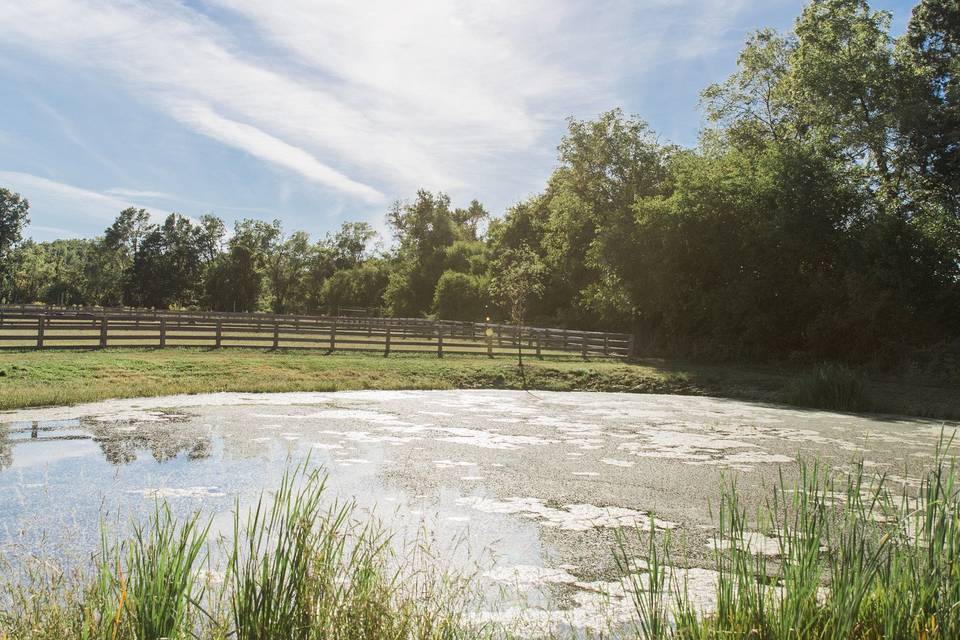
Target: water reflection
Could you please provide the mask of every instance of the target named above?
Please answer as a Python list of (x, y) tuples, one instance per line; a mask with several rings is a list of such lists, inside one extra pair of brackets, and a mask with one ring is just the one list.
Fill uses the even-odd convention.
[(177, 414), (166, 414), (164, 418), (144, 423), (107, 422), (81, 419), (45, 422), (15, 423), (0, 426), (0, 471), (10, 467), (14, 464), (14, 448), (40, 446), (48, 450), (58, 443), (68, 443), (72, 441), (88, 441), (96, 444), (107, 462), (113, 465), (123, 465), (136, 461), (140, 452), (146, 452), (158, 463), (170, 461), (184, 452), (190, 460), (204, 459), (210, 456), (212, 446), (210, 434), (206, 432), (182, 428), (189, 416)]
[(0, 471), (12, 465), (13, 459), (12, 443), (10, 441), (8, 434), (8, 427), (0, 424)]

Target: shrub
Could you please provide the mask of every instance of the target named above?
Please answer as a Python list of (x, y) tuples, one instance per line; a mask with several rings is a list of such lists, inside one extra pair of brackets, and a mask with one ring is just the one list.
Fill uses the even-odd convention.
[(832, 363), (825, 363), (815, 366), (812, 371), (793, 384), (789, 398), (790, 403), (800, 406), (842, 411), (867, 411), (871, 405), (866, 388), (864, 377), (858, 372), (843, 365)]
[(334, 307), (345, 306), (380, 307), (383, 303), (384, 293), (387, 287), (389, 275), (384, 264), (379, 262), (370, 261), (362, 265), (350, 269), (338, 271), (325, 281), (320, 296), (326, 305)]
[(480, 320), (484, 314), (484, 309), (487, 303), (486, 284), (484, 278), (453, 271), (446, 271), (440, 278), (437, 284), (434, 296), (434, 309), (439, 318), (453, 320)]

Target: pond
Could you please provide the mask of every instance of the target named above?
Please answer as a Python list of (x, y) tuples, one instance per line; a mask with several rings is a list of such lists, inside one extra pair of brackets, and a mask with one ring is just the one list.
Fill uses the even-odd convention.
[(263, 394), (215, 394), (112, 401), (75, 407), (22, 410), (0, 415), (0, 552), (11, 559), (40, 554), (65, 564), (82, 563), (99, 544), (101, 527), (121, 533), (151, 513), (160, 497), (180, 516), (200, 510), (212, 516), (214, 529), (228, 534), (233, 510), (277, 486), (288, 465), (304, 461), (325, 471), (331, 499), (355, 500), (361, 513), (373, 515), (404, 539), (427, 532), (432, 549), (454, 568), (480, 576), (488, 595), (478, 616), (510, 623), (522, 614), (531, 633), (570, 628), (594, 630), (629, 615), (630, 601), (622, 587), (613, 552), (619, 533), (640, 545), (635, 530), (670, 529), (692, 567), (686, 574), (707, 607), (713, 578), (708, 568), (713, 531), (708, 502), (717, 500), (720, 477), (736, 474), (747, 499), (759, 498), (781, 468), (792, 474), (798, 454), (817, 457), (842, 470), (862, 458), (869, 467), (886, 470), (898, 481), (910, 483), (932, 459), (942, 423), (877, 416), (857, 416), (708, 398), (628, 394), (473, 391), (370, 392)]

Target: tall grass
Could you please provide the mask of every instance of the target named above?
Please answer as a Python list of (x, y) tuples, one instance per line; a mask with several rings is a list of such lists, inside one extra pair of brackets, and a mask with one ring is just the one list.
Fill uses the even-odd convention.
[[(919, 490), (891, 490), (886, 476), (868, 476), (862, 465), (840, 479), (830, 476), (816, 464), (800, 463), (799, 480), (787, 483), (782, 474), (768, 499), (751, 521), (733, 483), (725, 482), (720, 500), (715, 562), (716, 580), (715, 607), (709, 611), (697, 611), (688, 594), (681, 569), (676, 568), (667, 543), (665, 552), (654, 554), (656, 533), (650, 533), (648, 567), (630, 576), (639, 637), (659, 639), (754, 638), (761, 640), (832, 640), (898, 638), (951, 639), (960, 637), (960, 501), (957, 483), (957, 466), (938, 453), (935, 466), (922, 477)], [(750, 547), (757, 534), (748, 523), (777, 537), (779, 549), (773, 558)]]
[[(235, 509), (230, 541), (216, 546), (198, 514), (179, 523), (163, 505), (128, 539), (117, 545), (104, 541), (91, 569), (74, 577), (42, 562), (0, 569), (17, 572), (16, 581), (0, 581), (0, 640), (151, 640), (185, 638), (257, 640), (451, 639), (508, 634), (509, 630), (478, 629), (466, 623), (472, 585), (437, 574), (411, 561), (424, 546), (398, 551), (390, 535), (370, 519), (356, 519), (353, 505), (328, 502), (323, 476), (303, 465), (288, 471), (275, 494), (264, 495), (246, 512)], [(914, 485), (894, 486), (885, 475), (869, 475), (862, 464), (839, 476), (816, 463), (801, 460), (794, 480), (781, 473), (761, 505), (753, 511), (741, 499), (736, 482), (724, 479), (716, 512), (713, 597), (706, 611), (689, 590), (685, 571), (672, 553), (669, 532), (638, 532), (646, 557), (638, 561), (624, 538), (615, 554), (632, 594), (635, 623), (625, 634), (649, 639), (876, 640), (883, 638), (922, 638), (926, 640), (960, 639), (960, 490), (957, 466), (943, 455), (950, 443), (941, 442), (933, 467)], [(202, 578), (213, 554), (224, 556), (223, 573), (215, 583)], [(775, 548), (759, 554), (754, 545), (761, 533), (775, 540)]]
[[(324, 477), (317, 471), (308, 471), (305, 463), (287, 472), (278, 489), (272, 496), (262, 495), (248, 513), (234, 512), (232, 539), (213, 550), (208, 528), (196, 514), (178, 525), (166, 505), (159, 506), (148, 522), (120, 544), (109, 544), (106, 534), (91, 570), (71, 578), (42, 563), (23, 568), (15, 581), (0, 581), (0, 640), (148, 640), (197, 638), (251, 640), (452, 639), (477, 636), (459, 621), (465, 588), (433, 567), (414, 567), (396, 556), (389, 536), (372, 520), (357, 520), (351, 503), (326, 506)], [(209, 564), (209, 554), (224, 555), (224, 572), (218, 586), (200, 578)]]
[(787, 396), (790, 403), (800, 406), (851, 412), (871, 410), (873, 408), (864, 376), (860, 373), (843, 365), (835, 363), (823, 363), (814, 367), (810, 372), (791, 383)]

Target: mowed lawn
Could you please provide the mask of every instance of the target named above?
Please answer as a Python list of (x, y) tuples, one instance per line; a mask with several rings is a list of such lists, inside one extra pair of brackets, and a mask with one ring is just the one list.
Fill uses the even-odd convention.
[[(707, 395), (757, 401), (790, 403), (794, 385), (805, 373), (774, 368), (700, 365), (660, 360), (629, 361), (527, 358), (522, 373), (514, 357), (448, 356), (441, 359), (428, 355), (394, 354), (387, 358), (374, 354), (325, 353), (321, 351), (272, 351), (225, 349), (172, 348), (168, 349), (64, 351), (13, 351), (0, 354), (0, 409), (69, 404), (114, 398), (225, 391), (263, 392), (380, 389), (524, 389), (567, 391), (605, 391)], [(955, 388), (890, 380), (869, 380), (873, 411), (952, 419), (960, 418), (960, 395)]]

